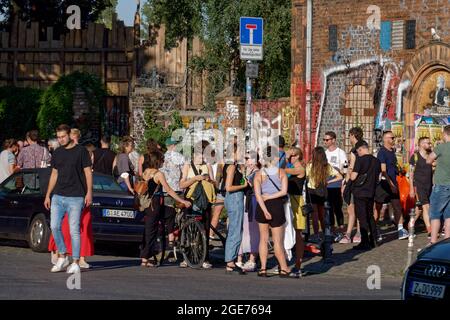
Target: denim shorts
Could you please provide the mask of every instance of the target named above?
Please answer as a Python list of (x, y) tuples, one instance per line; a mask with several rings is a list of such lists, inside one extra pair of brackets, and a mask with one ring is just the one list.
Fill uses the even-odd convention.
[(435, 185), (433, 187), (430, 199), (430, 220), (437, 220), (442, 218), (446, 219), (450, 219), (450, 185)]

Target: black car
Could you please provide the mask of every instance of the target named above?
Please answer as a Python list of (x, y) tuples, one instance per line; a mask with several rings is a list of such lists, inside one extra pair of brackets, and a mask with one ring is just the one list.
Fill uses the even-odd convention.
[(402, 287), (402, 300), (428, 299), (441, 300), (450, 300), (450, 239), (446, 239), (435, 244), (423, 250), (418, 256), (416, 261), (408, 269), (404, 277)]
[[(43, 207), (51, 169), (25, 169), (12, 175), (0, 185), (0, 238), (19, 240), (26, 240), (32, 250), (39, 252), (46, 252), (51, 231), (49, 226), (50, 212)], [(93, 173), (93, 200), (91, 208), (93, 231), (95, 240), (126, 242), (141, 242), (144, 230), (144, 214), (138, 211), (133, 196), (121, 189), (112, 176)]]

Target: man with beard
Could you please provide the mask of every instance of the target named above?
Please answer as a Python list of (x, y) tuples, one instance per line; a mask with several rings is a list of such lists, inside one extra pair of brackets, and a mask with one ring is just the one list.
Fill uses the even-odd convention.
[[(430, 198), (432, 190), (433, 170), (432, 165), (427, 163), (427, 159), (432, 151), (432, 144), (429, 137), (421, 137), (418, 141), (419, 151), (413, 154), (409, 161), (410, 165), (410, 197), (417, 199), (418, 203), (417, 204), (422, 207), (423, 219), (427, 229), (428, 237), (431, 237), (431, 226), (429, 216)], [(418, 209), (415, 220), (417, 220), (419, 211)]]
[(93, 184), (91, 167), (92, 163), (87, 149), (77, 144), (70, 138), (71, 130), (69, 126), (62, 124), (55, 130), (60, 147), (55, 150), (51, 162), (52, 170), (44, 203), (44, 207), (51, 212), (50, 222), (52, 232), (59, 254), (57, 262), (50, 271), (53, 272), (59, 272), (68, 267), (69, 263), (64, 238), (61, 229), (62, 220), (67, 212), (68, 218), (71, 238), (73, 263), (67, 270), (67, 273), (80, 273), (80, 268), (79, 264), (80, 256), (80, 219), (83, 208), (91, 206), (92, 200), (92, 192)]

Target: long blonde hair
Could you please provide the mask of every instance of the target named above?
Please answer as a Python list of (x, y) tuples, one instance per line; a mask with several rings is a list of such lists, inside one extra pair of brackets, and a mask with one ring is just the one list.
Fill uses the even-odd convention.
[(313, 151), (311, 161), (311, 172), (310, 174), (315, 183), (315, 188), (322, 186), (327, 186), (327, 180), (329, 172), (329, 165), (324, 148), (322, 147), (316, 147)]

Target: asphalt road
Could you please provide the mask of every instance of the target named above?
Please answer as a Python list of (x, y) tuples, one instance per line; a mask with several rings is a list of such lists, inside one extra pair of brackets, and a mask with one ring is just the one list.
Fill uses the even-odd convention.
[[(95, 249), (98, 255), (89, 258), (92, 269), (81, 272), (81, 289), (69, 290), (67, 286), (68, 273), (49, 273), (51, 267), (49, 254), (34, 253), (22, 243), (11, 241), (0, 241), (0, 299), (113, 299), (170, 299), (192, 300), (205, 299), (236, 299), (240, 300), (251, 299), (299, 300), (310, 299), (348, 299), (353, 300), (364, 299), (375, 300), (400, 298), (401, 276), (381, 275), (381, 289), (368, 290), (367, 283), (366, 266), (361, 262), (361, 272), (351, 272), (347, 274), (340, 272), (335, 273), (328, 271), (322, 274), (310, 274), (300, 279), (282, 279), (276, 276), (260, 278), (253, 272), (243, 276), (225, 274), (224, 264), (221, 260), (223, 250), (219, 249), (212, 254), (217, 267), (210, 270), (181, 269), (173, 264), (156, 268), (142, 268), (132, 249), (113, 245), (102, 245)], [(357, 262), (353, 262), (352, 268), (358, 270)]]

